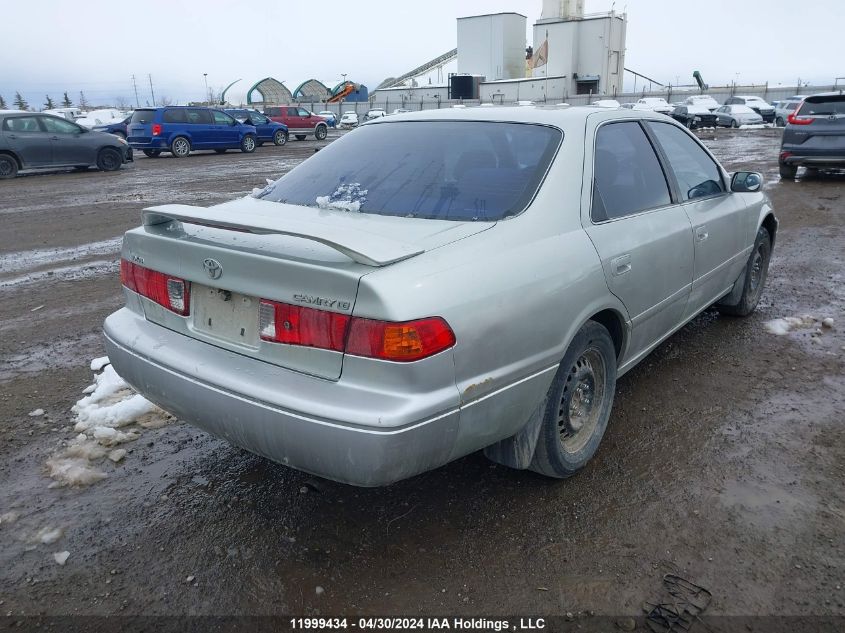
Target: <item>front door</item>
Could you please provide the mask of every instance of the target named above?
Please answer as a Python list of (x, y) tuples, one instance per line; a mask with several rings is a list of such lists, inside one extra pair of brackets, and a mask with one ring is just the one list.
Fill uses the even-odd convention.
[(650, 140), (638, 121), (611, 121), (596, 129), (593, 164), (584, 167), (592, 172), (584, 178), (592, 180), (592, 201), (589, 219), (585, 219), (585, 228), (600, 257), (609, 289), (623, 302), (632, 320), (631, 339), (625, 362), (634, 362), (667, 334), (682, 323), (692, 282), (694, 249), (691, 224), (682, 207), (673, 200), (667, 179)]
[(712, 157), (689, 133), (671, 124), (649, 121), (648, 125), (664, 155), (677, 189), (677, 195), (693, 227), (695, 254), (693, 284), (686, 316), (693, 316), (710, 305), (729, 291), (745, 265), (748, 255), (746, 247), (754, 240), (748, 236), (740, 202), (729, 191), (720, 169)]
[(22, 161), (24, 168), (50, 165), (52, 161), (52, 146), (51, 135), (39, 124), (37, 116), (7, 116), (4, 120), (2, 128), (2, 134), (9, 147), (18, 154)]
[(95, 148), (88, 141), (86, 137), (87, 132), (76, 124), (66, 120), (50, 116), (41, 116), (41, 123), (50, 136), (53, 147), (52, 153), (54, 165), (90, 165), (96, 162)]

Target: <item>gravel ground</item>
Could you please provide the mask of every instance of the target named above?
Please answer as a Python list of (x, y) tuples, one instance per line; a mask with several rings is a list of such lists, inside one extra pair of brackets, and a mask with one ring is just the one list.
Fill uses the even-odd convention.
[[(767, 288), (758, 311), (748, 319), (724, 318), (709, 310), (673, 336), (621, 380), (609, 428), (597, 457), (578, 477), (559, 482), (493, 465), (477, 453), (421, 476), (381, 489), (358, 489), (313, 478), (258, 458), (179, 422), (145, 431), (103, 481), (84, 488), (51, 488), (44, 462), (73, 436), (71, 407), (93, 379), (88, 362), (104, 353), (100, 332), (103, 318), (122, 304), (116, 270), (120, 235), (138, 223), (143, 206), (167, 202), (208, 205), (241, 196), (291, 168), (325, 142), (293, 142), (282, 148), (264, 146), (251, 155), (200, 153), (184, 159), (139, 157), (133, 166), (116, 173), (48, 173), (0, 182), (0, 575), (0, 614), (12, 623), (27, 615), (414, 614), (568, 614), (578, 623), (594, 617), (642, 615), (642, 602), (660, 597), (664, 573), (676, 573), (711, 591), (710, 615), (845, 616), (845, 326), (843, 276), (845, 253), (845, 176), (830, 175), (787, 182), (777, 180), (778, 129), (701, 133), (729, 170), (761, 170), (781, 223)], [(768, 319), (806, 315), (835, 318), (835, 326), (814, 337), (815, 326), (776, 337), (763, 327)], [(45, 528), (60, 528), (58, 541), (41, 543)], [(65, 565), (56, 564), (53, 553), (70, 552)]]

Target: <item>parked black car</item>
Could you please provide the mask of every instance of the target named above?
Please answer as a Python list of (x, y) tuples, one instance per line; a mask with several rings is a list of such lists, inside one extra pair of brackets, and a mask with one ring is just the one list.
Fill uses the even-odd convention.
[(787, 119), (787, 124), (784, 130), (779, 158), (779, 170), (782, 178), (794, 178), (800, 165), (814, 171), (821, 168), (845, 168), (845, 93), (815, 95), (805, 98), (801, 104)]
[(694, 129), (702, 127), (716, 127), (716, 115), (712, 113), (709, 109), (703, 106), (685, 105), (677, 106), (670, 115), (689, 129)]
[(108, 133), (91, 131), (63, 118), (55, 116), (21, 111), (0, 111), (0, 178), (13, 178), (19, 170), (39, 168), (70, 167), (83, 169), (94, 166), (104, 171), (118, 170), (123, 164), (132, 160), (132, 151), (125, 140)]

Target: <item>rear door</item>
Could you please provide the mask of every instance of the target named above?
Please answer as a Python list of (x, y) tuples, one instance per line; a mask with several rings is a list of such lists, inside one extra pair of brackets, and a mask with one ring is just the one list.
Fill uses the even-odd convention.
[(600, 125), (596, 131), (593, 151), (586, 155), (595, 157), (591, 164), (592, 196), (590, 216), (585, 222), (585, 228), (601, 259), (608, 287), (625, 305), (632, 319), (632, 335), (628, 358), (635, 358), (682, 322), (692, 284), (694, 251), (691, 224), (683, 208), (672, 199), (669, 183), (650, 140), (638, 121), (611, 121)]
[[(149, 143), (152, 139), (152, 124), (157, 110), (151, 109), (137, 109), (132, 115), (127, 126), (127, 141), (131, 143), (138, 143), (142, 144)], [(170, 111), (164, 111), (165, 121), (167, 121), (166, 117)]]
[(213, 119), (212, 132), (215, 143), (222, 145), (233, 147), (237, 146), (239, 142), (239, 127), (233, 117), (219, 110), (211, 111)]
[(4, 119), (2, 127), (2, 134), (9, 147), (18, 154), (24, 164), (24, 168), (50, 165), (52, 161), (52, 146), (51, 135), (38, 122), (39, 117), (30, 115), (24, 116), (10, 116)]
[(749, 238), (742, 208), (736, 197), (731, 195), (716, 162), (692, 135), (672, 124), (649, 121), (646, 126), (653, 133), (679, 200), (692, 225), (694, 240), (694, 266), (693, 283), (686, 316), (693, 316), (725, 294), (739, 275), (746, 261)]
[(198, 149), (207, 148), (215, 145), (215, 137), (214, 120), (210, 110), (205, 108), (187, 108), (185, 112), (187, 127), (192, 139), (192, 147)]
[(50, 136), (50, 140), (53, 145), (52, 155), (54, 164), (61, 165), (89, 165), (96, 162), (96, 149), (89, 140), (87, 133), (80, 126), (60, 118), (43, 115), (40, 119), (43, 126)]

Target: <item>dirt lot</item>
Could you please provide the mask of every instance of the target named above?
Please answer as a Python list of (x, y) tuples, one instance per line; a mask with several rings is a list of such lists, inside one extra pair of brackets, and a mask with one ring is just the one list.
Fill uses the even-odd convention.
[[(598, 456), (578, 477), (560, 482), (490, 464), (480, 453), (385, 489), (359, 489), (314, 479), (254, 456), (178, 422), (144, 432), (104, 480), (85, 488), (50, 488), (44, 462), (74, 435), (71, 408), (92, 380), (89, 360), (102, 355), (101, 323), (121, 302), (116, 271), (120, 234), (138, 223), (142, 207), (154, 203), (177, 202), (207, 205), (240, 196), (291, 168), (315, 149), (314, 141), (262, 148), (251, 155), (200, 154), (184, 159), (140, 159), (120, 173), (53, 173), (0, 182), (0, 486), (0, 522), (0, 616), (74, 614), (569, 614), (577, 622), (598, 615), (640, 615), (643, 601), (661, 597), (661, 576), (672, 571), (707, 588), (713, 595), (708, 614), (735, 615), (845, 616), (845, 285), (845, 176), (824, 176), (792, 182), (778, 181), (776, 159), (780, 130), (765, 129), (701, 133), (729, 170), (744, 168), (762, 171), (781, 222), (767, 289), (757, 313), (744, 321), (706, 312), (674, 336), (620, 381), (613, 417)], [(815, 326), (776, 336), (764, 329), (766, 320), (806, 314), (835, 318), (835, 326), (814, 337)], [(60, 528), (59, 540), (45, 545), (37, 534), (45, 528)], [(60, 550), (71, 553), (63, 567), (53, 560)]]

